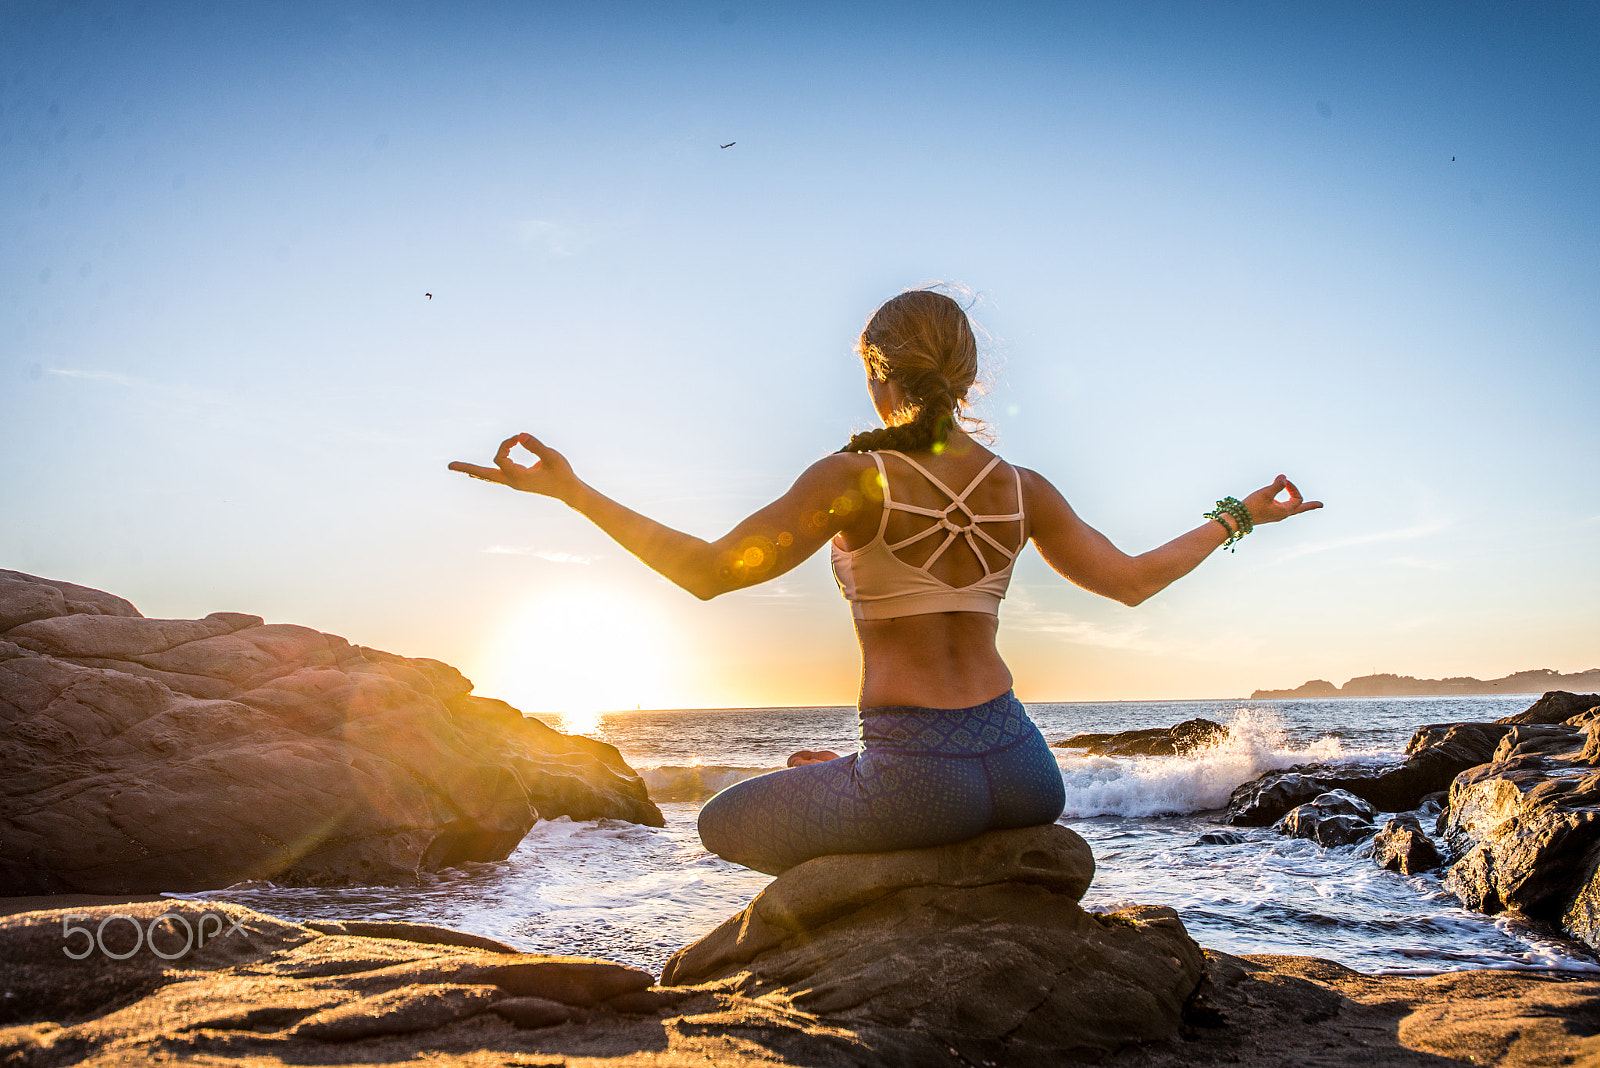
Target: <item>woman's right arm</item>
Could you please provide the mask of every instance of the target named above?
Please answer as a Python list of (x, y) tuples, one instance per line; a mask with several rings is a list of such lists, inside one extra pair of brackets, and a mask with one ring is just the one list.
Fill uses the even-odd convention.
[[(859, 488), (860, 456), (836, 453), (810, 466), (784, 495), (746, 518), (721, 538), (710, 542), (659, 523), (598, 492), (578, 478), (564, 456), (525, 433), (502, 442), (491, 468), (455, 461), (449, 469), (516, 489), (558, 499), (580, 513), (646, 565), (702, 600), (776, 578), (812, 555), (834, 535), (861, 521), (868, 509)], [(536, 456), (538, 461), (527, 467), (512, 460), (511, 449), (518, 444)]]
[[(1031, 523), (1031, 537), (1045, 560), (1054, 570), (1083, 588), (1134, 607), (1193, 570), (1229, 538), (1221, 522), (1209, 521), (1156, 548), (1138, 555), (1127, 555), (1097, 530), (1082, 520), (1053, 485), (1034, 471), (1019, 469), (1023, 477), (1024, 494)], [(1295, 485), (1281, 474), (1272, 483), (1250, 494), (1243, 502), (1255, 525), (1277, 522), (1301, 512), (1323, 507), (1320, 501), (1305, 502)], [(1280, 501), (1277, 496), (1286, 490), (1289, 499)]]

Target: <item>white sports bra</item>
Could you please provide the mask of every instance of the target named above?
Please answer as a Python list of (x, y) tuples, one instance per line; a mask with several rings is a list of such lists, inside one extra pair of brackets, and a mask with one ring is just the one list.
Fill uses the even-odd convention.
[[(836, 537), (830, 546), (835, 576), (857, 619), (881, 619), (899, 616), (964, 611), (998, 614), (1022, 543), (1015, 549), (1007, 548), (982, 528), (986, 524), (1024, 521), (1020, 475), (1013, 467), (1016, 486), (1017, 511), (1004, 515), (977, 515), (964, 501), (1001, 461), (996, 455), (960, 493), (956, 493), (911, 458), (897, 451), (885, 450), (900, 458), (951, 500), (942, 511), (893, 500), (881, 452), (872, 452), (884, 494), (882, 516), (875, 539), (855, 551), (848, 550)], [(953, 587), (931, 574), (930, 567), (959, 539), (965, 539), (984, 571), (984, 576), (964, 587)], [(891, 511), (909, 512), (936, 520), (918, 533), (891, 544), (884, 541)], [(895, 553), (942, 530), (944, 540), (920, 566), (907, 563)], [(980, 539), (1005, 556), (1005, 566), (993, 570), (978, 543)]]

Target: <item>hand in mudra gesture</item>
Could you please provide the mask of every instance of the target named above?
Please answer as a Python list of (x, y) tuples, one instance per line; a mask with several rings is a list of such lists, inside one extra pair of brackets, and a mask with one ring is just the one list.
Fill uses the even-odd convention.
[[(450, 470), (464, 473), (472, 477), (505, 485), (514, 489), (564, 500), (578, 482), (570, 464), (562, 454), (546, 446), (530, 434), (520, 433), (502, 442), (494, 458), (494, 468), (457, 461), (448, 464)], [(536, 462), (529, 467), (511, 460), (511, 451), (518, 444), (535, 456)]]
[[(1319, 501), (1304, 501), (1296, 485), (1281, 473), (1271, 484), (1249, 494), (1242, 502), (1249, 511), (1253, 523), (1258, 524), (1277, 522), (1299, 513), (1322, 508), (1323, 504)], [(1277, 496), (1286, 490), (1289, 498), (1279, 501)]]

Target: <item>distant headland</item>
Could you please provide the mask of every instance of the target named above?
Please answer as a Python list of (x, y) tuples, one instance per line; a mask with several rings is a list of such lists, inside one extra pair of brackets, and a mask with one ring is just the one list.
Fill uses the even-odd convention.
[(1281, 690), (1262, 689), (1252, 692), (1252, 699), (1351, 697), (1426, 696), (1541, 693), (1557, 690), (1576, 692), (1594, 692), (1600, 689), (1600, 668), (1572, 674), (1563, 674), (1550, 669), (1534, 669), (1487, 681), (1468, 677), (1424, 679), (1385, 673), (1353, 678), (1341, 687), (1324, 680), (1311, 680), (1296, 688)]

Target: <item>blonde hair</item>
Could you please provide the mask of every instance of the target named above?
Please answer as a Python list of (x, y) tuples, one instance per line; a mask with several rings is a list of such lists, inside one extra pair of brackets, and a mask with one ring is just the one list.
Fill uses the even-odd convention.
[(945, 294), (926, 289), (905, 291), (882, 304), (868, 321), (856, 347), (871, 378), (896, 382), (907, 396), (909, 403), (891, 416), (891, 425), (854, 435), (839, 452), (861, 452), (885, 449), (916, 451), (942, 448), (954, 423), (977, 424), (965, 410), (978, 373), (977, 343), (972, 325), (960, 304)]

